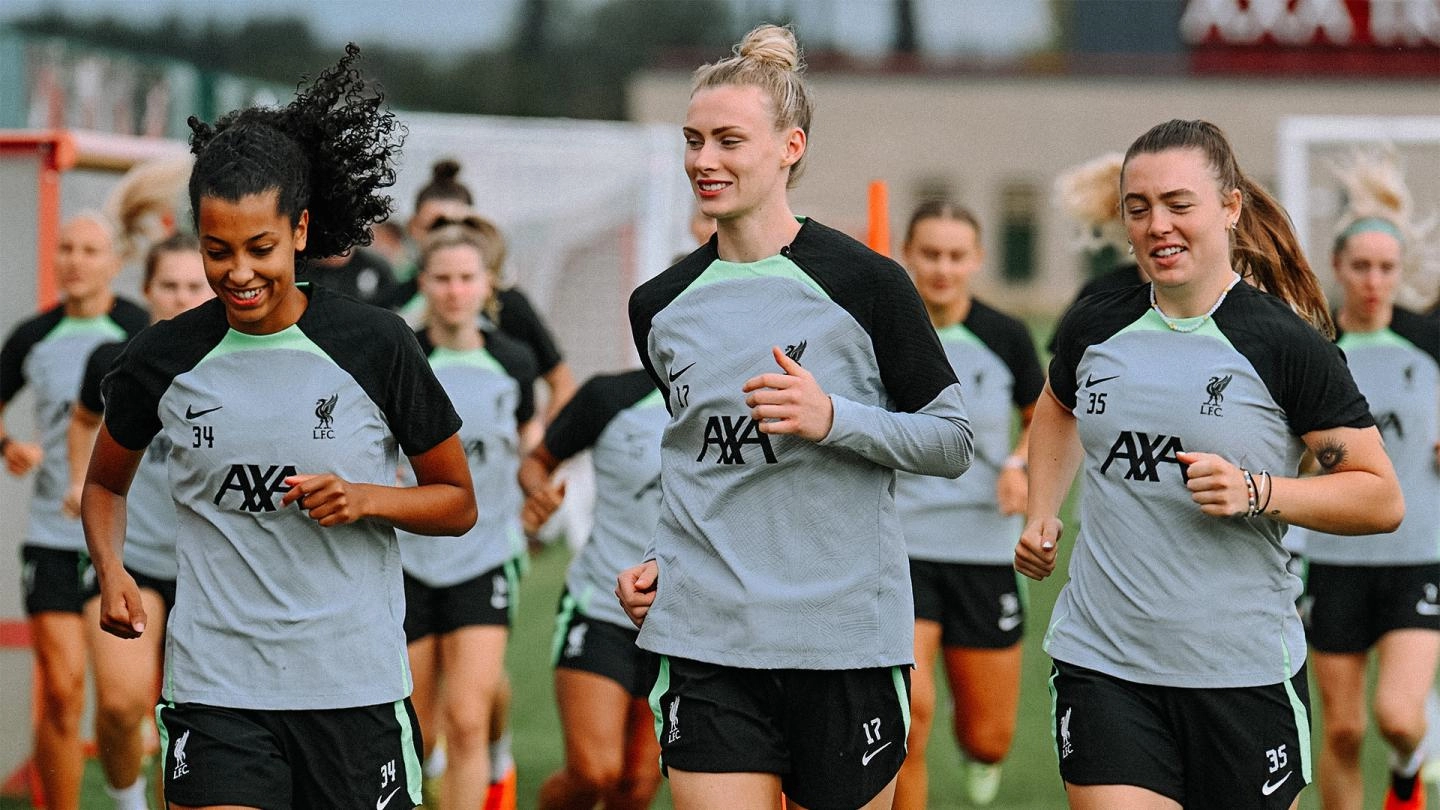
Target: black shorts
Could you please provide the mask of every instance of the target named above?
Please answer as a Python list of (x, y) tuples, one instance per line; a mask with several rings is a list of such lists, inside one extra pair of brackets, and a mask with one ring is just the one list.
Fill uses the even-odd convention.
[(407, 810), (420, 804), (422, 744), (419, 725), (408, 699), (394, 703), (344, 709), (287, 711), (230, 709), (196, 704), (159, 704), (156, 715), (163, 757), (165, 795), (169, 801), (186, 806), (238, 805), (275, 810), (313, 808)]
[[(176, 580), (152, 577), (137, 571), (127, 566), (125, 570), (131, 575), (139, 588), (155, 591), (164, 602), (167, 614), (173, 609), (175, 602)], [(84, 571), (82, 575), (83, 598), (86, 602), (101, 595), (98, 579), (94, 575), (88, 555), (82, 554), (82, 564)]]
[(1188, 808), (1226, 808), (1230, 810), (1286, 810), (1312, 778), (1308, 686), (1304, 667), (1287, 682), (1264, 686), (1233, 688), (1185, 688), (1138, 684), (1056, 660), (1051, 677), (1053, 732), (1063, 781), (1077, 785), (1134, 785), (1163, 795)]
[(26, 613), (31, 616), (44, 612), (55, 612), (81, 614), (86, 597), (87, 586), (86, 575), (93, 581), (94, 575), (88, 564), (88, 556), (81, 551), (64, 550), (26, 544), (21, 547), (22, 571), (22, 586), (24, 591)]
[(702, 773), (758, 772), (779, 774), (785, 794), (810, 810), (859, 807), (880, 793), (897, 774), (905, 756), (909, 722), (909, 666), (840, 671), (739, 669), (661, 655), (660, 672), (650, 698), (662, 751), (662, 767)]
[(552, 646), (552, 663), (554, 667), (584, 671), (614, 680), (635, 698), (647, 697), (655, 683), (659, 668), (659, 656), (636, 646), (638, 631), (609, 622), (591, 618), (580, 612), (574, 599), (566, 590), (561, 596)]
[(432, 635), (443, 635), (467, 626), (499, 626), (508, 628), (512, 625), (519, 579), (519, 562), (514, 559), (469, 580), (446, 587), (432, 587), (409, 575), (404, 575), (406, 606), (404, 628), (407, 644)]
[(942, 646), (987, 649), (1002, 649), (1018, 644), (1023, 633), (1024, 600), (1017, 573), (1012, 566), (937, 562), (911, 559), (910, 566), (916, 619), (934, 621), (942, 626)]
[(1440, 563), (1385, 566), (1361, 566), (1324, 564), (1312, 561), (1309, 565), (1304, 598), (1307, 635), (1311, 646), (1319, 652), (1342, 654), (1367, 652), (1386, 632), (1402, 629), (1440, 630)]

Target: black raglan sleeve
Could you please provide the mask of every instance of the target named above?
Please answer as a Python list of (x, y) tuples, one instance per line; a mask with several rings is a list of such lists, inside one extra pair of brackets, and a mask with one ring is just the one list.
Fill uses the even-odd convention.
[(519, 393), (515, 415), (517, 424), (523, 425), (534, 417), (535, 411), (534, 385), (539, 374), (535, 357), (529, 346), (500, 332), (487, 332), (486, 337), (486, 348), (512, 378), (518, 383)]
[(566, 404), (546, 430), (543, 443), (548, 452), (557, 460), (563, 461), (592, 446), (616, 415), (638, 402), (655, 389), (648, 375), (643, 370), (618, 374), (596, 376), (582, 385), (572, 400)]
[(101, 383), (105, 375), (115, 363), (121, 354), (125, 344), (121, 342), (101, 344), (92, 352), (87, 360), (77, 402), (87, 410), (95, 414), (101, 414), (105, 408), (101, 391)]

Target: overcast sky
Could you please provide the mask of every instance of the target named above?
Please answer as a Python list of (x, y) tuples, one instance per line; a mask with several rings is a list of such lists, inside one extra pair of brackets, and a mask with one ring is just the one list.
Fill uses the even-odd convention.
[[(0, 0), (0, 20), (18, 18), (52, 8), (80, 18), (107, 16), (143, 22), (160, 20), (175, 12), (235, 21), (262, 15), (302, 15), (310, 19), (315, 35), (338, 44), (354, 38), (441, 53), (489, 47), (503, 41), (513, 20), (517, 0), (223, 0)], [(963, 53), (997, 57), (1031, 49), (1045, 42), (1052, 28), (1046, 0), (914, 0), (917, 11), (917, 31), (923, 52), (940, 57)], [(891, 37), (891, 0), (728, 0), (750, 20), (760, 20), (787, 9), (794, 9), (802, 45), (807, 36), (834, 42), (861, 56), (883, 52)], [(583, 7), (601, 0), (568, 0), (571, 5)]]

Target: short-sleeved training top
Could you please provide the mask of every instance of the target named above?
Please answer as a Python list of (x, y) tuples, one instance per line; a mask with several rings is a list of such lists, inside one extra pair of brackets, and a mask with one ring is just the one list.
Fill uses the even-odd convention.
[(1341, 332), (1336, 344), (1344, 351), (1357, 384), (1366, 397), (1400, 481), (1407, 511), (1399, 529), (1393, 534), (1362, 536), (1337, 536), (1301, 529), (1300, 547), (1313, 562), (1349, 565), (1410, 565), (1440, 561), (1440, 471), (1436, 465), (1435, 445), (1440, 439), (1440, 319), (1421, 316), (1396, 307), (1389, 327), (1371, 332)]
[[(971, 435), (959, 387), (914, 287), (900, 267), (838, 232), (809, 219), (780, 254), (747, 264), (719, 260), (715, 239), (632, 293), (629, 312), (637, 350), (673, 414), (661, 442), (663, 508), (652, 548), (659, 570), (657, 594), (638, 639), (640, 647), (664, 654), (740, 668), (849, 669), (907, 664), (913, 660), (913, 609), (905, 548), (893, 497), (895, 469), (956, 477), (970, 465)], [(833, 402), (833, 427), (821, 442), (762, 432), (750, 413), (741, 386), (755, 375), (781, 372), (771, 350), (776, 346), (809, 371)]]
[(432, 537), (399, 531), (403, 566), (409, 575), (432, 587), (441, 588), (468, 581), (525, 553), (525, 542), (519, 518), (523, 499), (517, 479), (520, 460), (518, 427), (532, 418), (534, 411), (533, 391), (536, 372), (534, 356), (525, 345), (497, 331), (485, 331), (483, 348), (459, 351), (433, 345), (423, 331), (416, 334), (432, 368), (462, 418), (460, 439), (465, 451), (477, 501), (478, 518), (473, 528), (461, 537)]
[[(175, 544), (176, 521), (174, 504), (171, 497), (166, 460), (170, 451), (168, 438), (160, 433), (149, 445), (132, 481), (126, 500), (127, 521), (125, 534), (124, 561), (126, 568), (156, 579), (175, 580), (177, 571)], [(79, 393), (79, 404), (97, 416), (103, 413), (102, 380), (121, 353), (125, 343), (104, 343), (94, 350), (87, 361)]]
[(543, 445), (560, 462), (586, 449), (592, 449), (596, 496), (591, 536), (568, 568), (565, 587), (585, 616), (629, 628), (633, 627), (614, 595), (617, 573), (642, 561), (660, 516), (660, 440), (669, 418), (662, 395), (644, 369), (598, 376), (584, 383), (547, 429)]
[(1044, 378), (1029, 331), (1022, 322), (974, 299), (964, 321), (937, 330), (950, 364), (964, 386), (967, 412), (974, 435), (974, 462), (968, 472), (956, 480), (898, 472), (896, 498), (910, 558), (932, 562), (1013, 565), (1015, 543), (1022, 527), (1022, 516), (1001, 516), (996, 503), (996, 483), (1010, 448), (1012, 414), (1033, 404), (1043, 389)]
[(0, 348), (0, 403), (10, 403), (25, 385), (32, 385), (43, 460), (35, 471), (34, 491), (29, 504), (29, 520), (25, 538), (26, 544), (70, 551), (84, 550), (85, 545), (81, 521), (65, 515), (61, 509), (69, 478), (67, 434), (73, 404), (77, 396), (88, 356), (98, 345), (124, 339), (143, 330), (150, 320), (144, 309), (118, 296), (107, 314), (88, 318), (66, 317), (62, 303), (19, 324)]
[(1293, 477), (1305, 447), (1299, 436), (1321, 429), (1374, 424), (1338, 350), (1279, 299), (1237, 282), (1211, 319), (1184, 319), (1178, 324), (1195, 332), (1173, 331), (1148, 303), (1148, 287), (1101, 293), (1080, 301), (1063, 320), (1049, 380), (1057, 399), (1075, 415), (1084, 452), (1080, 525), (1070, 563), (1070, 577), (1053, 610), (1045, 648), (1056, 659), (1134, 682), (1179, 687), (1222, 688), (1275, 684), (1290, 678), (1305, 660), (1305, 637), (1294, 603), (1302, 583), (1285, 568), (1290, 555), (1280, 544), (1285, 526), (1267, 518), (1205, 516), (1191, 498), (1177, 452), (1209, 452), (1251, 470)]
[(461, 423), (408, 327), (396, 315), (307, 284), (309, 304), (297, 323), (271, 335), (250, 335), (229, 329), (223, 304), (217, 299), (156, 325), (131, 341), (102, 386), (108, 430), (121, 446), (140, 451), (160, 432), (170, 441), (169, 478), (177, 516), (177, 599), (167, 630), (164, 699), (246, 709), (327, 709), (390, 703), (409, 694), (411, 686), (402, 624), (405, 610), (399, 546), (392, 527), (373, 520), (323, 528), (296, 505), (280, 506), (290, 475), (332, 473), (349, 482), (395, 486), (398, 450), (409, 457), (425, 453), (458, 431)]

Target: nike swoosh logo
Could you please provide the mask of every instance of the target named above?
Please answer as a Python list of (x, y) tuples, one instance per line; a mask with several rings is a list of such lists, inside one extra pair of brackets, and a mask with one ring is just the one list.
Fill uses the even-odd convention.
[(668, 374), (669, 381), (673, 383), (675, 381), (688, 370), (696, 364), (693, 362), (678, 371)]
[(383, 799), (377, 799), (376, 806), (376, 810), (383, 810), (400, 789), (398, 786), (388, 795)]
[(1083, 387), (1091, 387), (1110, 380), (1116, 379), (1120, 375), (1113, 375), (1096, 379), (1092, 375), (1088, 375)]
[(1282, 786), (1289, 779), (1293, 772), (1287, 772), (1285, 776), (1273, 784), (1267, 781), (1262, 787), (1262, 794), (1268, 796), (1272, 794)]
[(1416, 612), (1421, 615), (1429, 616), (1440, 615), (1440, 604), (1431, 603), (1422, 599), (1416, 603)]
[(194, 411), (193, 406), (187, 406), (186, 415), (186, 420), (193, 420), (199, 417), (220, 409), (223, 408), (223, 405), (198, 411)]
[(862, 756), (861, 762), (862, 766), (868, 766), (869, 762), (877, 755), (892, 744), (893, 741), (884, 744), (873, 751), (867, 752)]

